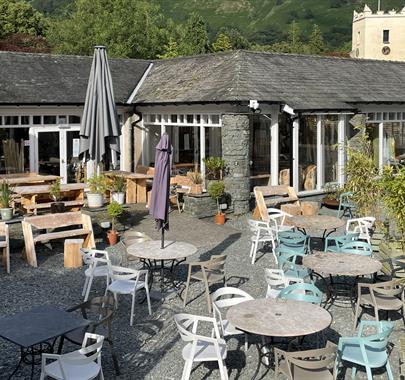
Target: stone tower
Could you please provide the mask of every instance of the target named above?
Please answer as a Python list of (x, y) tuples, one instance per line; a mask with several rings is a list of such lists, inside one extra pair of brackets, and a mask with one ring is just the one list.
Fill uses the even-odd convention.
[(405, 61), (405, 7), (399, 12), (393, 10), (386, 13), (383, 11), (377, 11), (375, 14), (366, 4), (363, 11), (359, 13), (355, 11), (353, 16), (352, 47), (351, 56), (354, 58), (363, 58), (387, 60)]

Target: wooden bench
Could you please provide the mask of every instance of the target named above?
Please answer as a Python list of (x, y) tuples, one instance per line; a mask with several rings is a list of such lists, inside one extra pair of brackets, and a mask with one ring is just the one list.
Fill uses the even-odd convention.
[[(83, 247), (88, 248), (95, 248), (95, 244), (92, 225), (90, 216), (79, 212), (66, 212), (68, 213), (40, 215), (40, 216), (25, 217), (22, 222), (22, 226), (25, 244), (25, 253), (28, 263), (32, 266), (37, 267), (37, 261), (35, 247), (35, 243), (46, 242), (51, 240), (62, 239), (80, 236), (84, 237)], [(45, 233), (40, 231), (46, 230)], [(53, 229), (59, 229), (56, 231)]]
[(2, 252), (2, 261), (4, 266), (7, 273), (10, 273), (10, 268), (9, 239), (9, 228), (7, 224), (2, 222), (0, 224), (0, 236), (3, 240), (0, 240), (0, 249)]
[[(50, 209), (53, 202), (48, 202), (46, 203), (38, 203), (26, 205), (23, 206), (26, 210), (28, 213), (33, 212), (35, 215), (39, 209)], [(80, 210), (84, 205), (84, 200), (73, 200), (69, 201), (62, 201), (67, 209), (71, 209), (74, 208), (74, 211), (80, 211)]]

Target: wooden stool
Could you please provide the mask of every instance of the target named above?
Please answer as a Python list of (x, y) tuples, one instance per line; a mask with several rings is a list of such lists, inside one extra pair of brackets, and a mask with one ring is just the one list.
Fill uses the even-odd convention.
[(317, 202), (307, 201), (303, 201), (305, 202), (301, 202), (302, 215), (308, 215), (306, 216), (314, 215), (318, 215), (319, 211), (319, 203)]
[(82, 266), (82, 257), (80, 252), (80, 248), (82, 248), (84, 240), (82, 239), (66, 239), (64, 242), (64, 267), (67, 268), (78, 268)]

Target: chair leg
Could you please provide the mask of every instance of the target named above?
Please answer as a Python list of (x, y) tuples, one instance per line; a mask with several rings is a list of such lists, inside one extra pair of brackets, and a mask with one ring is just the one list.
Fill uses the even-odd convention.
[(247, 352), (249, 347), (248, 336), (249, 335), (245, 333), (244, 335), (245, 337), (245, 352)]
[(353, 366), (352, 368), (351, 375), (351, 376), (353, 380), (356, 376), (357, 371), (357, 367)]
[(192, 368), (192, 366), (193, 362), (190, 360), (186, 361), (184, 366), (181, 380), (189, 380)]
[(253, 252), (252, 259), (251, 263), (254, 264), (255, 264), (256, 257), (258, 246), (258, 240), (256, 239), (254, 243), (254, 248)]
[(367, 379), (369, 380), (373, 380), (372, 372), (370, 367), (366, 366)]
[(99, 378), (100, 380), (104, 380), (104, 377), (102, 368), (100, 368)]
[(133, 326), (133, 319), (135, 306), (136, 292), (136, 290), (132, 295), (131, 311), (130, 322), (130, 326)]
[(146, 283), (145, 288), (147, 299), (148, 308), (149, 314), (150, 315), (152, 314), (151, 305), (149, 290), (148, 286), (147, 285)]
[(82, 297), (84, 297), (86, 293), (87, 288), (89, 280), (89, 278), (90, 277), (86, 276), (85, 281), (82, 292)]
[(93, 280), (93, 276), (92, 275), (89, 279), (84, 300), (86, 302), (88, 299), (92, 284)]
[(386, 369), (388, 380), (394, 380), (393, 374), (391, 368), (389, 361), (387, 359), (386, 365)]
[(183, 307), (185, 307), (186, 306), (188, 293), (190, 281), (191, 275), (191, 268), (189, 265), (189, 269), (186, 283), (185, 293), (183, 303)]
[(209, 286), (208, 282), (205, 280), (204, 282), (203, 280), (205, 287), (206, 296), (208, 307), (208, 311), (210, 315), (212, 312), (211, 299), (210, 295)]
[(219, 368), (221, 380), (228, 380), (228, 375), (227, 368), (222, 358), (219, 358), (218, 361)]
[(360, 304), (359, 300), (358, 299), (356, 306), (355, 314), (354, 319), (353, 333), (355, 331), (358, 323), (359, 314)]
[(61, 336), (60, 341), (58, 347), (57, 354), (61, 354), (62, 352), (64, 341), (64, 336)]

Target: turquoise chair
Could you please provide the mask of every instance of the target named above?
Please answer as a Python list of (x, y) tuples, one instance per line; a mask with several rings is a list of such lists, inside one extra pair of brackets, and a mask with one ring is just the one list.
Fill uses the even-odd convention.
[(372, 247), (369, 243), (361, 241), (354, 241), (343, 244), (340, 248), (340, 253), (344, 253), (357, 254), (365, 256), (371, 256), (373, 251), (372, 252)]
[(334, 236), (326, 237), (325, 240), (325, 246), (324, 251), (327, 252), (340, 252), (341, 247), (345, 244), (357, 240), (360, 234), (355, 232), (350, 232), (346, 234), (341, 236)]
[(286, 277), (292, 280), (299, 279), (303, 280), (311, 275), (309, 269), (301, 265), (296, 264), (296, 262), (298, 257), (304, 258), (305, 254), (304, 252), (299, 252), (288, 247), (278, 246), (275, 250), (278, 257), (278, 267), (283, 270)]
[(341, 218), (341, 217), (345, 216), (345, 215), (347, 211), (351, 219), (352, 217), (353, 219), (353, 212), (355, 208), (355, 206), (351, 199), (354, 193), (350, 192), (345, 192), (340, 194), (339, 199), (339, 205), (337, 215), (337, 217)]
[[(393, 322), (381, 321), (366, 321), (362, 320), (360, 324), (357, 337), (341, 337), (338, 344), (337, 363), (338, 370), (343, 361), (349, 362), (357, 365), (364, 366), (366, 370), (368, 380), (373, 380), (372, 369), (376, 368), (380, 368), (385, 366), (387, 374), (389, 380), (394, 380), (388, 358), (387, 346), (389, 337), (393, 330), (394, 326)], [(373, 328), (379, 331), (373, 335), (364, 335), (364, 331), (369, 328)], [(352, 366), (352, 379), (356, 376), (357, 366)]]
[(303, 301), (314, 304), (320, 305), (322, 301), (323, 294), (316, 286), (311, 283), (297, 283), (288, 286), (281, 290), (280, 295), (279, 293), (279, 298), (284, 299)]

